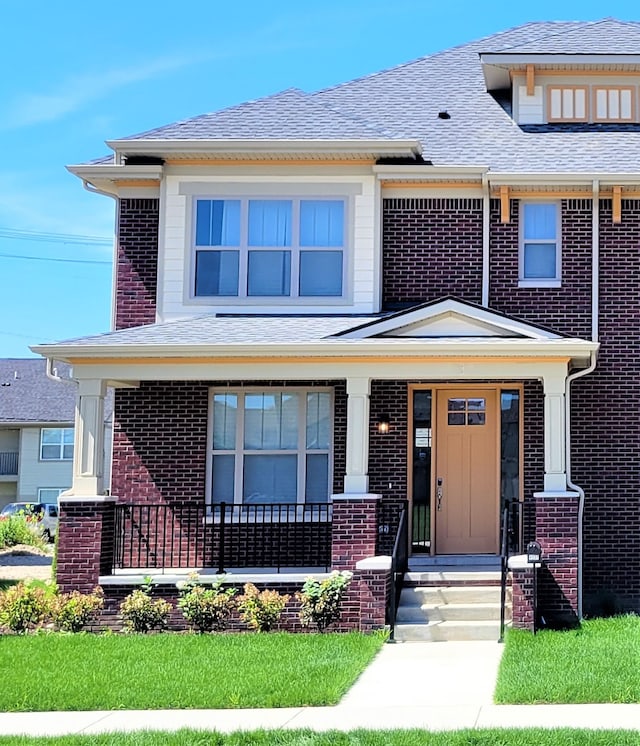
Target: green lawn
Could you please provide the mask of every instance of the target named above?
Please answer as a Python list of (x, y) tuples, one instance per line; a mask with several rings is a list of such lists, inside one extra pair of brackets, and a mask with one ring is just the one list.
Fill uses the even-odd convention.
[(640, 703), (640, 616), (627, 615), (608, 619), (585, 620), (579, 629), (568, 631), (540, 631), (537, 635), (519, 630), (509, 631), (500, 668), (494, 701), (501, 704), (564, 703)]
[(638, 746), (638, 733), (629, 731), (594, 731), (563, 729), (551, 730), (538, 729), (508, 730), (490, 729), (435, 733), (419, 730), (385, 731), (369, 731), (361, 730), (343, 733), (335, 731), (318, 733), (308, 730), (285, 730), (244, 732), (225, 735), (217, 733), (191, 730), (183, 730), (172, 733), (164, 732), (147, 732), (47, 738), (9, 737), (0, 737), (0, 746), (25, 746), (29, 745), (48, 746), (279, 746), (533, 746)]
[(230, 708), (275, 707), (336, 704), (379, 650), (385, 639), (383, 635), (341, 634), (271, 634), (173, 634), (143, 635), (45, 634), (21, 636), (0, 636), (0, 670), (3, 676), (0, 691), (0, 711)]

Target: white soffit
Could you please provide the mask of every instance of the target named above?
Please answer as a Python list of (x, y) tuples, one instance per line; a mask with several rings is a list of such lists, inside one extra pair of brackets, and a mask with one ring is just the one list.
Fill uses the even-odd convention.
[(363, 339), (375, 337), (432, 338), (454, 338), (477, 337), (492, 338), (517, 338), (541, 340), (560, 339), (559, 335), (529, 324), (497, 314), (486, 309), (469, 305), (453, 300), (447, 300), (410, 310), (353, 329), (337, 336), (349, 339)]

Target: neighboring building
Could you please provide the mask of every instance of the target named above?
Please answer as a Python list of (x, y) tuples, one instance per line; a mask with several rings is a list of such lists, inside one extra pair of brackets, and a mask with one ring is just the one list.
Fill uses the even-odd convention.
[[(46, 375), (46, 361), (41, 359), (0, 359), (0, 508), (14, 501), (57, 502), (59, 494), (71, 486), (73, 479), (74, 427), (76, 396), (76, 384), (71, 378), (71, 367), (63, 362), (56, 365), (55, 374), (63, 381), (56, 381)], [(107, 417), (111, 418), (112, 404), (107, 407)], [(110, 432), (111, 426), (109, 421), (104, 428)], [(110, 434), (105, 439), (110, 449)]]
[[(78, 421), (83, 433), (71, 495), (64, 503), (58, 579), (63, 587), (89, 587), (98, 581), (123, 594), (127, 580), (111, 573), (128, 569), (275, 565), (274, 544), (284, 564), (357, 569), (357, 593), (346, 624), (366, 628), (381, 624), (390, 566), (370, 556), (390, 553), (403, 500), (409, 502), (409, 555), (499, 555), (504, 508), (523, 506), (523, 538), (542, 544), (541, 605), (545, 619), (573, 617), (607, 599), (614, 607), (640, 609), (640, 419), (638, 415), (640, 292), (640, 24), (607, 19), (599, 22), (533, 23), (313, 94), (294, 90), (109, 142), (113, 155), (69, 169), (93, 188), (118, 198), (117, 266), (113, 333), (33, 348), (45, 356), (71, 363), (79, 384)], [(98, 434), (106, 386), (116, 386), (112, 497), (105, 497)], [(514, 623), (526, 626), (532, 622), (530, 569), (514, 570)], [(223, 528), (225, 555), (218, 559)], [(81, 568), (77, 556), (93, 558)]]

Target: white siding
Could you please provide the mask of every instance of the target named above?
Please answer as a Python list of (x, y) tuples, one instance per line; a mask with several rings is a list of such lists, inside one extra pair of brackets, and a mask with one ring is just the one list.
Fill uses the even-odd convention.
[(516, 121), (523, 124), (537, 124), (544, 123), (543, 87), (539, 85), (534, 86), (534, 96), (527, 95), (527, 90), (526, 85), (520, 85), (516, 87), (517, 92)]
[[(163, 321), (214, 312), (240, 312), (249, 308), (257, 312), (280, 313), (370, 313), (379, 310), (375, 291), (376, 239), (375, 178), (370, 169), (354, 168), (355, 174), (345, 174), (345, 168), (328, 173), (326, 167), (311, 174), (307, 168), (303, 174), (292, 168), (286, 174), (284, 167), (272, 168), (253, 169), (248, 174), (246, 168), (235, 173), (229, 168), (216, 175), (204, 175), (201, 168), (186, 175), (177, 169), (170, 170), (164, 180), (161, 204), (160, 268), (158, 294), (158, 320)], [(250, 191), (251, 185), (274, 184), (272, 194), (277, 194), (280, 183), (283, 193), (294, 192), (296, 184), (318, 185), (320, 191), (324, 185), (344, 185), (347, 190), (357, 189), (359, 193), (353, 196), (353, 220), (350, 241), (344, 250), (348, 269), (347, 297), (323, 303), (291, 303), (276, 301), (265, 304), (264, 299), (255, 305), (246, 300), (241, 303), (210, 302), (200, 298), (195, 302), (189, 300), (191, 248), (190, 214), (192, 199), (180, 193), (181, 186), (191, 183), (202, 184), (243, 184)]]
[(21, 429), (18, 486), (18, 501), (37, 501), (38, 488), (52, 487), (67, 488), (72, 484), (72, 461), (40, 461), (40, 427), (30, 427)]

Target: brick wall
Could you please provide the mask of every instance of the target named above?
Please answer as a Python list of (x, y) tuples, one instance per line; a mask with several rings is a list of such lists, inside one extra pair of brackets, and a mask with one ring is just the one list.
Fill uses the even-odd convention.
[[(209, 388), (216, 385), (233, 387), (250, 386), (282, 386), (286, 383), (281, 381), (257, 382), (236, 382), (169, 381), (165, 382), (142, 382), (138, 389), (116, 390), (113, 443), (112, 492), (122, 502), (135, 502), (185, 504), (193, 503), (202, 504), (205, 493), (207, 445), (208, 402)], [(344, 381), (317, 381), (313, 382), (294, 382), (296, 386), (334, 387), (334, 434), (333, 489), (336, 493), (342, 492), (346, 460), (346, 389)]]
[(156, 305), (158, 258), (159, 200), (152, 198), (124, 198), (119, 200), (117, 248), (116, 285), (116, 329), (119, 329), (154, 323), (156, 319)]
[(481, 302), (482, 284), (482, 199), (402, 199), (383, 199), (383, 307), (388, 308), (418, 304), (452, 295), (461, 300), (477, 303)]

